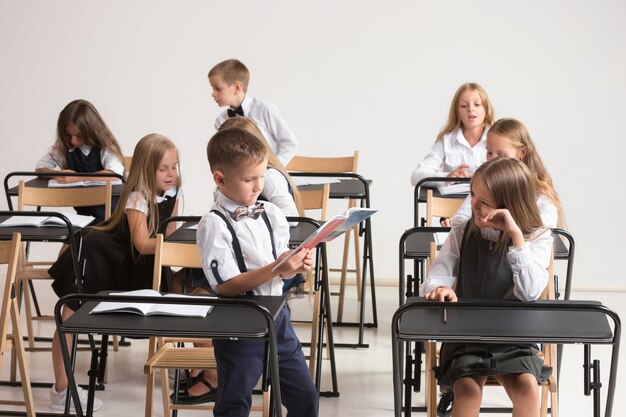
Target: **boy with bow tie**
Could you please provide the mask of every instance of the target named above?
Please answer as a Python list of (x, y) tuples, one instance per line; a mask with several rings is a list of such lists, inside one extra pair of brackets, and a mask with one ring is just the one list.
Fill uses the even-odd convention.
[[(202, 218), (198, 226), (197, 241), (201, 254), (204, 272), (211, 287), (218, 295), (230, 297), (246, 293), (257, 295), (282, 295), (282, 278), (288, 278), (312, 268), (312, 254), (307, 250), (301, 250), (273, 272), (274, 266), (288, 254), (289, 227), (285, 217), (277, 207), (270, 203), (256, 203), (265, 183), (263, 179), (267, 166), (267, 152), (263, 143), (253, 135), (240, 128), (230, 128), (216, 132), (207, 145), (207, 154), (213, 177), (218, 189), (213, 210)], [(248, 416), (250, 409), (252, 391), (262, 373), (265, 352), (263, 342), (251, 340), (213, 340), (218, 368), (218, 382), (219, 390), (214, 411), (215, 416)], [(291, 325), (288, 309), (284, 308), (279, 314), (275, 322), (278, 351), (282, 398), (290, 416), (317, 416), (318, 396), (309, 374), (300, 343)]]
[(246, 66), (237, 59), (229, 59), (215, 65), (208, 73), (209, 82), (212, 88), (212, 97), (220, 107), (229, 107), (219, 115), (215, 122), (215, 129), (219, 129), (223, 122), (231, 117), (246, 116), (253, 120), (282, 164), (286, 166), (296, 153), (298, 149), (298, 143), (293, 133), (281, 115), (276, 106), (271, 103), (255, 99), (248, 95), (247, 91), (250, 75)]

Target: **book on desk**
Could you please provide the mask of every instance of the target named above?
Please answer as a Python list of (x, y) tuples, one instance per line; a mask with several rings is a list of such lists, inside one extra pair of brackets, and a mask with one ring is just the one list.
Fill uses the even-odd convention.
[[(65, 183), (59, 182), (54, 179), (49, 179), (47, 186), (51, 188), (79, 187), (101, 186), (106, 185), (109, 181), (103, 180), (89, 180), (70, 182)], [(123, 184), (121, 180), (117, 179), (111, 181), (111, 185), (119, 185)]]
[(113, 295), (122, 295), (148, 297), (153, 297), (160, 302), (155, 303), (131, 302), (111, 302), (105, 301), (101, 302), (91, 310), (89, 314), (108, 313), (132, 313), (146, 316), (155, 315), (190, 317), (206, 317), (211, 311), (214, 306), (205, 305), (183, 304), (168, 304), (162, 302), (164, 298), (172, 297), (179, 298), (189, 298), (191, 303), (193, 299), (198, 299), (207, 298), (204, 296), (192, 296), (180, 294), (160, 294), (159, 292), (149, 289), (144, 289), (125, 292), (111, 293)]
[[(60, 217), (54, 216), (11, 216), (1, 223), (0, 222), (0, 227), (10, 227), (27, 226), (40, 227), (53, 226), (66, 227), (67, 225)], [(95, 219), (95, 217), (87, 215), (81, 215), (74, 213), (60, 213), (67, 218), (74, 227), (85, 227), (92, 223)]]

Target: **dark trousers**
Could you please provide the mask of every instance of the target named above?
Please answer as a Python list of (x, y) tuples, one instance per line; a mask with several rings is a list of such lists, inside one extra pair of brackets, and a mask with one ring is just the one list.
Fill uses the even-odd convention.
[[(213, 340), (218, 370), (218, 395), (214, 409), (214, 416), (243, 417), (249, 415), (252, 399), (252, 392), (263, 372), (265, 346), (263, 341), (251, 340), (218, 340)], [(290, 322), (290, 314), (284, 307), (276, 319), (275, 325), (279, 360), (280, 384), (282, 403), (287, 409), (287, 415), (302, 417), (316, 417), (318, 410), (318, 396), (307, 367), (300, 343)]]

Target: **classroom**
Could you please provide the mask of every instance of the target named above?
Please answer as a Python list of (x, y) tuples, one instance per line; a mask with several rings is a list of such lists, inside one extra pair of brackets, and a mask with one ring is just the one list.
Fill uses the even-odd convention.
[[(208, 139), (215, 133), (214, 120), (223, 110), (213, 101), (206, 73), (217, 62), (231, 58), (241, 59), (251, 71), (249, 94), (275, 103), (299, 141), (298, 155), (327, 157), (349, 155), (359, 150), (359, 173), (371, 181), (371, 206), (379, 211), (372, 219), (372, 238), (380, 321), (378, 328), (364, 331), (369, 349), (338, 349), (340, 397), (320, 399), (320, 415), (392, 416), (393, 412), (391, 356), (389, 330), (391, 316), (397, 307), (398, 239), (413, 223), (413, 191), (409, 174), (428, 151), (445, 122), (452, 97), (458, 86), (469, 81), (481, 84), (489, 94), (497, 118), (514, 117), (527, 125), (558, 190), (569, 232), (577, 239), (572, 299), (598, 299), (622, 315), (626, 283), (620, 262), (626, 249), (626, 221), (618, 209), (626, 205), (626, 194), (615, 190), (622, 155), (626, 155), (621, 126), (621, 103), (626, 96), (626, 2), (616, 0), (593, 2), (578, 0), (507, 2), (488, 0), (476, 2), (422, 0), (293, 2), (285, 0), (225, 2), (151, 0), (91, 2), (75, 0), (17, 2), (0, 0), (0, 123), (2, 176), (14, 171), (31, 170), (54, 141), (58, 112), (70, 101), (81, 98), (93, 102), (119, 141), (124, 155), (130, 155), (137, 141), (148, 133), (163, 133), (179, 148), (184, 194), (181, 215), (203, 215), (212, 208), (214, 187), (205, 152)], [(99, 394), (106, 403), (99, 415), (114, 415), (128, 407), (135, 415), (143, 412), (145, 378), (140, 368), (132, 378), (138, 389), (110, 388)], [(561, 415), (578, 415), (577, 410), (591, 410), (591, 400), (583, 395), (576, 360), (583, 351), (573, 347), (565, 354), (566, 390), (561, 402)], [(145, 359), (145, 352), (138, 350), (111, 360), (112, 378), (129, 379), (114, 370)], [(626, 411), (626, 399), (615, 398), (614, 416)], [(355, 329), (339, 328), (338, 337), (353, 338)], [(345, 209), (344, 203), (331, 202), (330, 215)], [(32, 361), (43, 368), (49, 357), (44, 354)], [(36, 403), (43, 404), (47, 395), (35, 389)], [(342, 254), (333, 250), (330, 262), (339, 263)], [(45, 369), (32, 374), (46, 380)], [(2, 199), (0, 210), (7, 210), (7, 203)], [(508, 401), (503, 393), (496, 401)]]

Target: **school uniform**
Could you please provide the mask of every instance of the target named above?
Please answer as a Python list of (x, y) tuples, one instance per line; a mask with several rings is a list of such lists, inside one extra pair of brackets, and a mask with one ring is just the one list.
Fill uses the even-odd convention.
[[(82, 258), (85, 262), (84, 276), (82, 283), (84, 293), (90, 294), (105, 290), (126, 291), (140, 289), (152, 288), (152, 280), (154, 268), (154, 255), (140, 255), (132, 244), (128, 220), (125, 214), (123, 220), (116, 229), (109, 231), (103, 231), (86, 229), (82, 241)], [(52, 288), (59, 297), (79, 291), (74, 279), (72, 259), (69, 251), (65, 251), (52, 266), (48, 271), (53, 279)], [(174, 188), (164, 192), (164, 197), (157, 197), (157, 208), (159, 212), (159, 221), (171, 216), (178, 198), (182, 195), (182, 191)], [(126, 208), (140, 211), (148, 215), (149, 211), (145, 198), (138, 192), (132, 192), (127, 201)], [(163, 233), (163, 229), (158, 232)]]
[[(82, 147), (72, 149), (62, 158), (58, 149), (53, 148), (37, 162), (36, 169), (44, 168), (52, 170), (70, 169), (76, 172), (85, 173), (91, 173), (108, 170), (121, 175), (124, 173), (124, 167), (121, 161), (112, 153), (97, 147), (92, 147), (88, 145), (83, 145)], [(90, 215), (96, 217), (95, 224), (101, 223), (105, 218), (104, 206), (89, 206), (85, 207), (74, 207), (77, 213), (83, 215)], [(114, 210), (117, 205), (119, 198), (113, 196), (110, 209)]]
[[(552, 237), (549, 231), (544, 229), (535, 232), (531, 238), (519, 248), (509, 247), (503, 259), (495, 243), (501, 231), (490, 228), (483, 228), (477, 233), (468, 233), (469, 222), (455, 226), (434, 263), (424, 285), (424, 293), (443, 285), (450, 287), (456, 284), (455, 292), (460, 299), (476, 298), (533, 301), (539, 298), (548, 281), (548, 267), (551, 255)], [(452, 387), (455, 381), (462, 377), (530, 373), (541, 383), (551, 374), (551, 368), (543, 366), (543, 360), (537, 356), (538, 350), (535, 344), (496, 344), (444, 343), (442, 347), (440, 365), (435, 371), (440, 385)], [(457, 278), (452, 274), (455, 269)]]
[(468, 171), (472, 173), (483, 163), (486, 161), (486, 140), (488, 128), (486, 126), (478, 143), (471, 147), (467, 140), (463, 134), (462, 128), (459, 128), (447, 134), (440, 140), (436, 140), (427, 154), (411, 174), (411, 185), (414, 186), (420, 181), (428, 177), (445, 177), (460, 165), (465, 164), (469, 165)]
[[(255, 99), (248, 95), (247, 94), (237, 111), (237, 115), (245, 116), (251, 118), (257, 126), (282, 164), (286, 166), (291, 159), (296, 155), (298, 148), (298, 143), (294, 134), (291, 130), (275, 105), (269, 102)], [(215, 130), (219, 129), (223, 122), (233, 115), (233, 109), (226, 109), (217, 118), (215, 122)]]
[[(249, 217), (235, 222), (232, 216), (239, 205), (218, 191), (213, 210), (218, 211), (223, 217), (213, 212), (204, 215), (198, 225), (197, 240), (202, 259), (203, 269), (210, 286), (214, 288), (245, 271), (257, 269), (274, 261), (276, 257), (286, 250), (289, 239), (289, 227), (280, 209), (271, 203), (263, 203), (264, 214), (255, 219)], [(214, 416), (249, 416), (252, 391), (262, 374), (265, 353), (264, 342), (254, 340), (234, 340), (214, 339), (213, 343), (218, 367), (218, 394), (214, 410)], [(275, 324), (279, 361), (281, 395), (290, 415), (304, 416), (317, 416), (318, 396), (307, 367), (300, 343), (292, 327), (288, 310), (283, 308), (276, 319)], [(278, 275), (250, 291), (255, 295), (282, 295), (282, 279)], [(233, 245), (233, 231), (241, 249), (241, 256), (239, 261)], [(242, 259), (245, 265), (239, 265)]]
[[(558, 223), (558, 210), (552, 201), (546, 196), (542, 194), (537, 194), (537, 198), (536, 202), (538, 207), (543, 225), (548, 228), (556, 228)], [(471, 217), (471, 196), (468, 196), (464, 201), (452, 218), (452, 224), (465, 221)]]
[(294, 200), (293, 191), (283, 173), (277, 169), (268, 166), (264, 179), (264, 187), (262, 193), (259, 199), (271, 202), (279, 208), (285, 216), (299, 216), (299, 214)]

